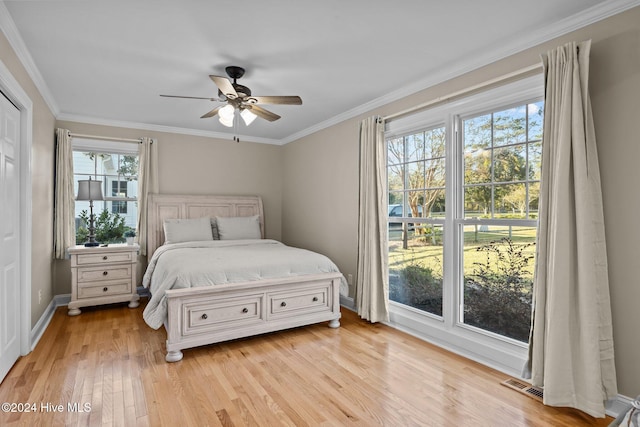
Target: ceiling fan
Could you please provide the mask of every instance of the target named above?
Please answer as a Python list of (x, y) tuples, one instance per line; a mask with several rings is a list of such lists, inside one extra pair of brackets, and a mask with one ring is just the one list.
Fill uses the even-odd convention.
[[(183, 98), (194, 99), (204, 99), (221, 102), (226, 102), (226, 104), (219, 106), (204, 114), (201, 118), (209, 118), (218, 115), (220, 121), (224, 126), (233, 127), (235, 120), (235, 111), (238, 110), (240, 116), (247, 126), (257, 117), (272, 121), (278, 120), (280, 116), (259, 106), (259, 104), (302, 105), (302, 99), (298, 96), (253, 96), (251, 90), (247, 87), (237, 83), (237, 79), (241, 78), (245, 72), (244, 68), (237, 66), (229, 66), (224, 69), (230, 78), (220, 76), (210, 75), (211, 80), (215, 83), (218, 88), (218, 98), (168, 95), (159, 95), (165, 97)], [(228, 79), (233, 79), (233, 83)]]

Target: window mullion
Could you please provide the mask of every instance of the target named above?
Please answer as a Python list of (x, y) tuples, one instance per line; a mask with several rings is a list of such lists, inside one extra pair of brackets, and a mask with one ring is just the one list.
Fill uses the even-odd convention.
[(460, 144), (460, 134), (459, 117), (449, 114), (446, 121), (446, 177), (445, 181), (446, 189), (445, 230), (444, 253), (443, 310), (443, 318), (446, 328), (451, 329), (456, 323), (457, 309), (459, 298), (459, 275), (460, 262), (458, 254), (458, 247), (459, 235), (456, 224), (461, 212), (461, 193), (462, 189), (460, 175), (461, 167)]

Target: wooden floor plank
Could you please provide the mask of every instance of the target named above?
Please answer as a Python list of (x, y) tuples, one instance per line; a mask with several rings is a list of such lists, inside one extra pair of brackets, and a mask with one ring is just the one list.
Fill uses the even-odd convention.
[[(125, 305), (85, 308), (80, 316), (68, 317), (64, 306), (57, 309), (50, 324), (33, 352), (19, 360), (0, 386), (0, 402), (35, 403), (38, 410), (30, 413), (0, 413), (0, 425), (133, 426), (331, 426), (344, 425), (375, 426), (607, 426), (612, 419), (595, 419), (573, 409), (546, 407), (539, 402), (501, 385), (506, 375), (456, 355), (386, 326), (362, 321), (354, 313), (343, 310), (342, 328), (332, 329), (322, 324), (187, 350), (181, 362), (169, 364), (164, 361), (165, 331), (150, 328), (142, 321), (143, 305), (131, 310)], [(39, 410), (45, 403), (63, 406), (63, 412)], [(90, 410), (86, 412), (69, 411), (69, 404)]]

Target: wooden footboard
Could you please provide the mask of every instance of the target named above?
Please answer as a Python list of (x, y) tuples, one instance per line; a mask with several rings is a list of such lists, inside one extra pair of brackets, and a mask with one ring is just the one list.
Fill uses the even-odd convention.
[(197, 287), (166, 291), (168, 306), (166, 357), (167, 362), (175, 362), (181, 360), (183, 355), (181, 350), (195, 347), (280, 330), (322, 322), (329, 321), (329, 327), (336, 328), (340, 326), (340, 314), (339, 296), (341, 273), (326, 273), (212, 286)]

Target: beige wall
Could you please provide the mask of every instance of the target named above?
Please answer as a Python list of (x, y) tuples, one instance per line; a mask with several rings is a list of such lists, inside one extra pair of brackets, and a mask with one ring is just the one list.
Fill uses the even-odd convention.
[[(52, 182), (53, 178), (54, 152), (54, 117), (13, 50), (4, 35), (0, 31), (0, 59), (30, 98), (33, 104), (33, 126), (31, 162), (32, 172), (32, 206), (33, 214), (31, 219), (33, 239), (31, 252), (32, 260), (31, 318), (32, 326), (39, 320), (47, 306), (53, 297), (51, 272), (52, 268), (53, 192)], [(43, 296), (39, 302), (39, 293)]]
[[(265, 215), (265, 232), (267, 238), (281, 240), (281, 221), (282, 197), (281, 174), (282, 167), (281, 146), (243, 142), (237, 143), (230, 138), (225, 140), (152, 131), (130, 129), (63, 121), (58, 121), (55, 126), (67, 129), (73, 133), (126, 138), (152, 137), (158, 139), (159, 173), (159, 193), (172, 194), (260, 195), (263, 199)], [(70, 293), (70, 270), (68, 261), (55, 261), (54, 266), (54, 295)], [(139, 265), (138, 277), (141, 277), (146, 264), (143, 259)]]
[(345, 122), (325, 131), (317, 133), (297, 142), (285, 145), (283, 153), (283, 176), (282, 239), (286, 244), (305, 248), (329, 255), (346, 277), (351, 273), (355, 278), (356, 266), (356, 256), (358, 197), (358, 148), (357, 144), (358, 130), (357, 125), (352, 122)]
[(345, 274), (355, 273), (357, 254), (358, 176), (358, 136), (359, 122), (363, 117), (375, 114), (386, 115), (539, 62), (539, 54), (566, 42), (593, 39), (590, 82), (604, 196), (616, 358), (620, 393), (630, 397), (640, 395), (640, 370), (636, 367), (640, 359), (640, 342), (637, 329), (640, 324), (640, 272), (637, 267), (640, 241), (640, 228), (635, 217), (640, 210), (640, 190), (636, 187), (640, 179), (640, 133), (637, 126), (640, 121), (640, 7), (629, 11), (492, 64), (379, 109), (303, 138), (284, 147), (283, 160), (283, 186), (284, 190), (282, 235), (285, 242), (321, 251), (334, 260)]

